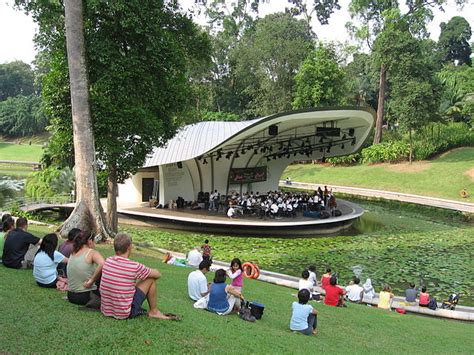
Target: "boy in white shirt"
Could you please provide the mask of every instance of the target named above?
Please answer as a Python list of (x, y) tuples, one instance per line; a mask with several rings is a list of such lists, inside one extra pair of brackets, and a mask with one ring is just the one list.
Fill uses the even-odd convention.
[(347, 292), (346, 296), (350, 302), (360, 303), (362, 301), (363, 293), (364, 289), (359, 285), (360, 281), (360, 279), (356, 277), (355, 277), (350, 285), (346, 287), (346, 292)]
[(299, 280), (299, 290), (306, 289), (312, 294), (313, 292), (313, 284), (308, 280), (309, 276), (310, 275), (308, 270), (304, 270), (302, 273), (302, 279)]

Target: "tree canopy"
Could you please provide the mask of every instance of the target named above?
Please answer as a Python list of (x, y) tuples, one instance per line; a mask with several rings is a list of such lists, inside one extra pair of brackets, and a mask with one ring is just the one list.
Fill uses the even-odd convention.
[(441, 31), (438, 43), (439, 50), (443, 61), (446, 62), (456, 63), (459, 65), (466, 64), (471, 66), (472, 62), (470, 57), (472, 52), (469, 41), (472, 34), (471, 28), (468, 21), (463, 17), (455, 16), (446, 23), (442, 22), (440, 25)]

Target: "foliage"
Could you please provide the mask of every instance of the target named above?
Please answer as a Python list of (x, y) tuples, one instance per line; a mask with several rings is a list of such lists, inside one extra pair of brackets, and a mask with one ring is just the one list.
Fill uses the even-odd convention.
[(207, 111), (202, 114), (201, 119), (203, 121), (239, 121), (241, 118), (237, 115), (233, 113), (225, 112), (213, 112)]
[(25, 187), (25, 195), (36, 200), (40, 200), (45, 198), (52, 197), (63, 194), (69, 194), (74, 188), (74, 174), (72, 170), (68, 168), (65, 168), (61, 170), (55, 167), (50, 167), (34, 173), (27, 179)]
[(454, 121), (461, 121), (470, 122), (474, 117), (474, 68), (466, 65), (459, 66), (445, 65), (437, 75), (441, 82), (442, 86), (442, 95), (440, 111), (443, 116)]
[(444, 62), (456, 63), (460, 65), (465, 64), (471, 66), (472, 62), (470, 57), (472, 52), (470, 43), (469, 42), (472, 34), (469, 22), (464, 17), (458, 16), (454, 16), (446, 23), (442, 22), (440, 25), (441, 31), (439, 38), (438, 45), (441, 56)]
[(417, 133), (414, 142), (414, 146), (415, 156), (417, 160), (422, 160), (431, 158), (438, 154), (443, 153), (451, 149), (462, 147), (474, 147), (474, 132), (466, 123), (450, 123), (446, 125), (437, 123), (425, 127)]
[(0, 101), (3, 101), (10, 97), (20, 96), (28, 96), (34, 94), (35, 90), (34, 83), (34, 75), (31, 66), (21, 61), (14, 61), (8, 63), (0, 64)]
[(42, 108), (41, 98), (35, 95), (31, 95), (29, 96), (20, 96), (10, 97), (3, 101), (0, 101), (0, 132), (9, 137), (20, 137), (44, 132), (48, 122)]
[(4, 206), (7, 202), (15, 197), (16, 193), (21, 187), (17, 181), (13, 181), (8, 178), (0, 176), (0, 207)]
[(364, 149), (361, 152), (362, 160), (361, 158), (362, 163), (370, 163), (393, 162), (397, 162), (405, 160), (408, 158), (409, 151), (409, 147), (406, 142), (398, 141), (393, 142), (384, 142), (380, 144), (374, 145)]
[(330, 163), (333, 166), (347, 166), (356, 164), (360, 162), (361, 158), (361, 154), (359, 153), (355, 153), (353, 154), (347, 155), (339, 157), (328, 158), (327, 157), (326, 162)]
[(350, 104), (361, 106), (365, 106), (367, 105), (375, 109), (377, 108), (377, 97), (378, 79), (379, 71), (373, 65), (373, 59), (371, 55), (364, 53), (355, 53), (352, 61), (342, 69), (345, 71), (345, 85), (347, 89), (347, 94), (346, 101)]
[(255, 23), (255, 30), (246, 32), (230, 56), (235, 65), (234, 71), (236, 91), (240, 97), (246, 98), (243, 107), (248, 117), (262, 116), (291, 109), (291, 103), (295, 84), (294, 77), (301, 63), (313, 48), (312, 35), (304, 21), (295, 19), (288, 14), (276, 13), (259, 20)]
[[(98, 312), (86, 312), (62, 299), (65, 294), (36, 286), (30, 271), (0, 268), (0, 278), (10, 287), (3, 287), (0, 292), (3, 299), (9, 300), (11, 307), (3, 307), (2, 330), (0, 337), (0, 350), (8, 354), (17, 351), (20, 343), (24, 352), (47, 353), (53, 348), (68, 352), (84, 353), (93, 350), (99, 353), (165, 353), (169, 354), (186, 353), (221, 353), (238, 352), (243, 354), (296, 353), (323, 352), (337, 344), (339, 349), (350, 349), (355, 352), (376, 353), (409, 353), (418, 348), (430, 353), (470, 353), (471, 324), (410, 315), (402, 315), (353, 304), (349, 304), (347, 309), (327, 306), (321, 303), (311, 303), (318, 311), (318, 323), (319, 335), (315, 337), (304, 337), (288, 330), (292, 302), (296, 300), (291, 289), (258, 281), (245, 279), (244, 294), (246, 299), (258, 301), (265, 305), (265, 311), (262, 319), (252, 324), (242, 321), (235, 315), (221, 317), (209, 312), (194, 309), (187, 295), (187, 279), (190, 269), (160, 263), (163, 255), (143, 248), (137, 248), (132, 255), (133, 259), (153, 268), (159, 269), (162, 275), (157, 284), (158, 294), (158, 307), (163, 311), (181, 315), (183, 320), (179, 322), (167, 322), (140, 317), (132, 320), (120, 321), (105, 317)], [(66, 341), (60, 336), (51, 336), (47, 342), (31, 342), (31, 334), (43, 334), (60, 331), (66, 334), (88, 334), (71, 338)], [(113, 254), (112, 246), (100, 245), (98, 249), (105, 258)], [(33, 233), (43, 235), (52, 229), (32, 227)], [(229, 351), (230, 340), (239, 347)], [(205, 274), (210, 282), (213, 276), (213, 272)], [(370, 339), (370, 343), (361, 340), (361, 329), (363, 329), (363, 339)], [(36, 307), (28, 307), (34, 298)], [(437, 334), (432, 337), (425, 334)]]
[(345, 92), (345, 81), (344, 72), (338, 64), (334, 46), (330, 45), (326, 46), (320, 43), (316, 49), (309, 55), (301, 65), (298, 72), (295, 77), (295, 97), (292, 104), (294, 109), (307, 108), (322, 106), (338, 105), (343, 103), (343, 99)]

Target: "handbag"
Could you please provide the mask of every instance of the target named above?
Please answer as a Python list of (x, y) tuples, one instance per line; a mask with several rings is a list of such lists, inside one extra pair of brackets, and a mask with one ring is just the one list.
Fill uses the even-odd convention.
[(207, 307), (209, 299), (209, 295), (207, 295), (201, 298), (193, 304), (193, 307), (197, 309), (207, 309)]

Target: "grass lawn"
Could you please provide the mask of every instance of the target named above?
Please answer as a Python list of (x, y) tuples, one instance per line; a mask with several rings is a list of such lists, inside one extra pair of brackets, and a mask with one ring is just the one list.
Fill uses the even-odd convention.
[[(352, 186), (416, 194), (470, 202), (474, 202), (474, 147), (468, 147), (454, 150), (430, 161), (415, 162), (411, 165), (407, 163), (393, 164), (359, 165), (348, 167), (336, 167), (308, 164), (298, 164), (289, 166), (283, 174), (282, 179), (289, 175), (294, 181), (332, 185)], [(470, 198), (461, 198), (459, 193), (465, 187), (470, 194)]]
[[(187, 296), (186, 280), (190, 269), (166, 265), (160, 261), (161, 255), (137, 248), (132, 258), (158, 269), (163, 273), (158, 285), (158, 304), (162, 311), (180, 314), (183, 318), (182, 322), (159, 321), (143, 317), (132, 320), (119, 321), (94, 313), (79, 311), (77, 307), (62, 299), (65, 294), (54, 290), (40, 288), (35, 285), (31, 270), (13, 270), (0, 267), (0, 277), (4, 286), (0, 288), (0, 299), (3, 305), (0, 312), (0, 353), (44, 353), (48, 352), (101, 353), (109, 352), (132, 353), (152, 352), (167, 353), (313, 353), (319, 352), (350, 353), (471, 353), (473, 344), (471, 324), (411, 315), (405, 315), (352, 304), (345, 309), (325, 306), (319, 303), (313, 303), (319, 312), (318, 321), (319, 336), (308, 337), (290, 332), (288, 327), (294, 290), (253, 280), (245, 280), (244, 291), (245, 298), (265, 304), (264, 318), (254, 324), (242, 321), (235, 315), (221, 317), (202, 310), (195, 310)], [(99, 250), (106, 256), (112, 253), (112, 246), (100, 246)]]
[(0, 160), (9, 160), (24, 161), (39, 162), (42, 154), (42, 146), (34, 144), (30, 145), (26, 144), (16, 144), (10, 143), (0, 142)]

